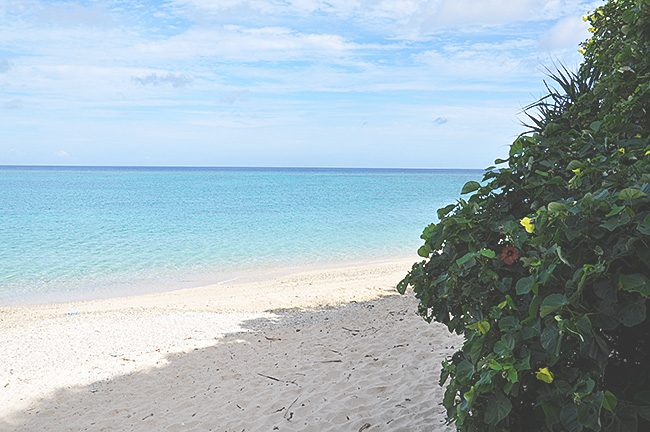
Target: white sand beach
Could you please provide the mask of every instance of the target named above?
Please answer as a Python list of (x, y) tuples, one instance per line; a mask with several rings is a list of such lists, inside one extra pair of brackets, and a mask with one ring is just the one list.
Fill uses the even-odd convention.
[(412, 295), (399, 296), (394, 287), (407, 272), (414, 258), (294, 272), (259, 281), (204, 287), (144, 296), (49, 305), (0, 308), (0, 431), (218, 431), (222, 432), (281, 431), (453, 431), (454, 427), (444, 426), (443, 391), (438, 385), (440, 362), (460, 346), (460, 337), (450, 335), (444, 326), (427, 323), (415, 313), (418, 304)]

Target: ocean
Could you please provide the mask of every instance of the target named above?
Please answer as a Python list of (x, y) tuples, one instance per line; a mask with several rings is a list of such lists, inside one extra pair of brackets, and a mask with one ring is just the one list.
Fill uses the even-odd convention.
[(483, 170), (374, 169), (274, 168), (82, 167), (0, 166), (0, 305), (79, 300), (170, 290), (230, 281), (242, 275), (260, 274), (272, 269), (317, 266), (415, 256), (423, 228), (436, 220), (436, 209), (457, 201), (463, 184), (470, 180), (480, 181)]

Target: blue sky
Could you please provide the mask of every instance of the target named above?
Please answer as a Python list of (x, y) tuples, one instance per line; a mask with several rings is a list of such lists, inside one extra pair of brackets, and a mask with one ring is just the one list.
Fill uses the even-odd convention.
[(603, 1), (541, 0), (140, 0), (66, 1), (0, 0), (0, 164), (254, 166), (485, 168), (497, 158), (506, 156), (509, 143), (523, 130), (521, 108), (543, 94), (544, 67), (560, 61), (574, 70), (581, 60), (577, 45), (588, 37), (587, 25), (580, 17), (600, 5)]

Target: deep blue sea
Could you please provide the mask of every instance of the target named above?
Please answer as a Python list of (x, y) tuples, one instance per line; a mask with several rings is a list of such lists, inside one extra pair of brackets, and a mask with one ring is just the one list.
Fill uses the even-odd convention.
[(296, 168), (16, 167), (0, 167), (0, 304), (85, 299), (174, 289), (222, 282), (243, 274), (274, 269), (384, 259), (399, 256), (414, 256), (421, 243), (419, 236), (426, 225), (436, 220), (436, 209), (458, 200), (463, 183), (482, 179), (482, 170), (332, 169)]

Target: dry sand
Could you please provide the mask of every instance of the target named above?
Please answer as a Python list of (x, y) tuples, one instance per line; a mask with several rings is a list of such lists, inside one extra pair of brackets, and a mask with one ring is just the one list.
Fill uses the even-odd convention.
[(415, 260), (410, 259), (301, 271), (255, 282), (214, 286), (144, 296), (41, 306), (0, 308), (0, 431), (218, 431), (222, 432), (279, 431), (453, 431), (443, 423), (442, 390), (438, 385), (440, 362), (458, 348), (461, 342), (439, 324), (428, 324), (415, 314), (417, 303), (413, 297), (396, 295), (395, 286)]

